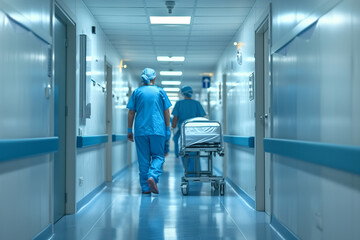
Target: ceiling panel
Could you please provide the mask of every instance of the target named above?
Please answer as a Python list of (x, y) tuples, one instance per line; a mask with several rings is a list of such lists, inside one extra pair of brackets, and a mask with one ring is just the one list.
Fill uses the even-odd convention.
[(150, 26), (151, 30), (158, 31), (186, 31), (190, 30), (190, 25), (152, 25)]
[[(124, 41), (151, 41), (151, 35), (145, 35), (139, 36), (133, 35), (109, 35), (109, 39), (113, 41), (113, 42), (117, 42), (117, 40)], [(115, 38), (113, 37), (115, 36)]]
[(101, 1), (97, 0), (83, 0), (83, 1), (89, 8), (100, 7), (138, 7), (143, 8), (143, 0), (105, 0)]
[(235, 32), (235, 31), (239, 29), (240, 23), (222, 24), (216, 23), (214, 24), (193, 24), (192, 27), (192, 31), (212, 30), (228, 30), (233, 31), (234, 34)]
[(215, 35), (206, 35), (201, 36), (190, 36), (189, 41), (199, 41), (203, 42), (220, 41), (230, 41), (232, 37), (227, 36)]
[(114, 7), (110, 8), (110, 7), (105, 8), (99, 7), (94, 7), (89, 10), (96, 16), (102, 15), (107, 16), (107, 15), (118, 16), (146, 16), (146, 12), (144, 8), (140, 7), (134, 8), (126, 8)]
[(179, 46), (175, 48), (172, 46), (155, 46), (155, 50), (158, 52), (164, 51), (169, 52), (174, 50), (179, 51), (184, 51), (186, 50), (186, 46)]
[(230, 24), (234, 23), (240, 25), (244, 21), (245, 17), (238, 16), (234, 16), (232, 17), (195, 17), (193, 20), (195, 24), (214, 24), (212, 23), (220, 24), (226, 24), (230, 23)]
[(121, 24), (114, 22), (110, 23), (101, 23), (101, 25), (104, 31), (114, 31), (131, 30), (144, 31), (149, 30), (149, 28), (148, 24)]
[(219, 7), (215, 8), (196, 8), (195, 15), (196, 16), (225, 16), (223, 17), (230, 16), (241, 16), (246, 17), (249, 12), (251, 8), (228, 8)]
[[(195, 0), (182, 0), (180, 1), (175, 1), (175, 6), (174, 11), (176, 8), (187, 7), (193, 7), (195, 3)], [(164, 7), (165, 9), (165, 4), (166, 0), (145, 0), (147, 8), (148, 7)]]
[(150, 35), (150, 30), (144, 30), (140, 31), (131, 29), (125, 29), (121, 30), (120, 29), (116, 30), (104, 30), (107, 36), (114, 38), (112, 37), (118, 37), (120, 38), (125, 35), (139, 36), (144, 35)]
[(229, 41), (213, 41), (209, 42), (193, 41), (189, 41), (188, 44), (188, 46), (210, 46), (208, 47), (215, 46), (220, 46), (218, 45), (224, 46), (229, 43), (227, 42)]
[[(129, 67), (125, 70), (133, 73), (136, 78), (145, 67), (153, 67), (156, 71), (173, 69), (183, 71), (183, 76), (170, 78), (158, 75), (159, 80), (163, 79), (167, 80), (172, 79), (181, 80), (183, 84), (191, 84), (195, 91), (201, 91), (201, 73), (214, 71), (216, 64), (244, 20), (255, 0), (228, 0), (224, 1), (216, 0), (178, 0), (173, 10), (173, 14), (169, 15), (168, 11), (165, 5), (165, 0), (83, 0), (97, 20), (110, 41)], [(192, 16), (191, 25), (151, 25), (148, 18), (152, 15), (164, 16)], [(161, 55), (174, 56), (185, 56), (185, 61), (180, 63), (162, 62), (157, 62), (156, 57)]]
[(203, 31), (191, 31), (191, 36), (205, 36), (214, 35), (219, 36), (217, 35), (226, 36), (232, 36), (234, 35), (233, 31), (225, 30), (224, 31), (220, 30), (207, 30)]
[(100, 24), (105, 23), (120, 23), (118, 24), (127, 23), (132, 23), (130, 24), (138, 23), (143, 24), (147, 23), (147, 18), (144, 16), (120, 16), (106, 15), (102, 15), (100, 16), (96, 16), (96, 18), (99, 22)]
[(237, 7), (237, 8), (241, 7), (250, 8), (252, 7), (255, 1), (256, 0), (227, 0), (223, 1), (215, 0), (198, 0), (197, 3), (197, 7), (209, 7), (224, 8), (222, 7), (232, 8)]
[(168, 13), (168, 9), (164, 7), (165, 5), (165, 3), (164, 6), (159, 7), (161, 8), (147, 8), (147, 11), (149, 16), (191, 16), (193, 13), (193, 8), (180, 8), (176, 7), (173, 9), (173, 13), (171, 15)]
[(153, 45), (156, 46), (171, 46), (175, 47), (180, 46), (187, 46), (187, 42), (185, 41), (153, 41)]
[(186, 37), (182, 36), (153, 36), (153, 40), (156, 41), (187, 41), (188, 39), (187, 35)]
[(173, 31), (154, 31), (153, 29), (152, 34), (155, 36), (186, 36), (190, 34), (190, 31), (189, 30), (185, 31), (175, 31), (177, 30)]

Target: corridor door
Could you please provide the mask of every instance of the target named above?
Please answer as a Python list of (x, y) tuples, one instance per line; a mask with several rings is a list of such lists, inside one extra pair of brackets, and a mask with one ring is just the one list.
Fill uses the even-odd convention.
[[(264, 90), (264, 138), (271, 138), (271, 119), (270, 115), (271, 111), (270, 106), (271, 106), (270, 101), (271, 91), (269, 71), (270, 54), (269, 49), (269, 39), (268, 28), (264, 33)], [(265, 212), (270, 215), (271, 213), (271, 154), (265, 152)]]
[(54, 158), (54, 222), (57, 222), (61, 217), (65, 215), (66, 193), (66, 37), (67, 28), (65, 23), (57, 16), (55, 17), (54, 56), (55, 54), (54, 63), (54, 131), (54, 135), (59, 137), (59, 149)]

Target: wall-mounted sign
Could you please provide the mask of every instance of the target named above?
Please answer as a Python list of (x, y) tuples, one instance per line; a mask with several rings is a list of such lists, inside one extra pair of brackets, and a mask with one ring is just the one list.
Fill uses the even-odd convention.
[(209, 88), (210, 87), (211, 77), (209, 76), (205, 76), (203, 77), (202, 78), (203, 88)]

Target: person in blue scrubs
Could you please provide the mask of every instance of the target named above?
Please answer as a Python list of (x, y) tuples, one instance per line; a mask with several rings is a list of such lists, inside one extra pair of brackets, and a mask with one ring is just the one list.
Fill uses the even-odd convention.
[(179, 156), (179, 146), (178, 142), (180, 137), (180, 132), (181, 124), (185, 121), (191, 118), (200, 117), (204, 117), (206, 114), (200, 102), (192, 99), (193, 89), (189, 86), (185, 86), (181, 88), (181, 93), (185, 99), (177, 101), (172, 112), (173, 118), (172, 124), (172, 128), (175, 129), (173, 138), (175, 147), (175, 154), (178, 159)]
[[(131, 96), (127, 108), (129, 109), (128, 118), (128, 132), (127, 136), (128, 140), (133, 142), (135, 137), (136, 148), (138, 157), (140, 184), (142, 189), (142, 193), (146, 194), (153, 193), (159, 194), (157, 186), (159, 178), (162, 173), (162, 166), (165, 160), (165, 146), (168, 142), (171, 134), (170, 129), (170, 114), (169, 109), (171, 105), (167, 95), (163, 89), (155, 85), (156, 73), (152, 68), (145, 68), (142, 73), (141, 77), (143, 82), (143, 85), (135, 90)], [(132, 129), (134, 120), (135, 118), (134, 134)]]

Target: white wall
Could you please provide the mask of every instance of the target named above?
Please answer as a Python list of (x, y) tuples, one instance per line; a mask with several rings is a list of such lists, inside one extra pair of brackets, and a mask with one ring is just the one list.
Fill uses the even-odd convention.
[[(360, 102), (360, 97), (358, 93), (360, 89), (358, 65), (360, 49), (358, 45), (360, 30), (359, 21), (360, 5), (358, 1), (343, 1), (320, 18), (316, 26), (307, 32), (306, 36), (295, 38), (286, 48), (286, 53), (282, 52), (273, 54), (273, 74), (274, 130), (273, 137), (280, 138), (360, 146), (360, 137), (359, 108), (354, 107)], [(274, 156), (273, 168), (274, 172), (274, 178), (273, 215), (302, 239), (356, 239), (360, 237), (360, 231), (358, 227), (360, 223), (360, 187), (360, 176), (278, 156)], [(319, 9), (324, 9), (329, 5), (329, 1), (310, 1), (292, 6), (286, 1), (273, 1), (273, 45), (289, 31), (294, 28), (295, 24)]]
[[(77, 49), (79, 49), (79, 34), (86, 34), (90, 39), (92, 59), (91, 66), (92, 75), (91, 78), (102, 85), (105, 84), (105, 55), (106, 61), (112, 65), (113, 75), (113, 93), (109, 94), (114, 94), (113, 103), (114, 107), (113, 112), (113, 134), (124, 134), (127, 129), (127, 118), (124, 117), (125, 109), (121, 108), (116, 108), (125, 100), (126, 88), (132, 76), (125, 71), (120, 72), (119, 68), (121, 57), (111, 44), (96, 21), (96, 20), (85, 5), (82, 0), (77, 0), (76, 2), (70, 1), (62, 2), (75, 18), (76, 23), (77, 45)], [(76, 179), (83, 178), (84, 180), (81, 186), (77, 180), (76, 201), (78, 202), (89, 193), (105, 181), (105, 144), (94, 147), (90, 147), (78, 150), (76, 166)], [(87, 92), (88, 98), (88, 102), (91, 103), (91, 116), (84, 125), (77, 119), (78, 129), (82, 129), (83, 136), (92, 135), (106, 134), (106, 93), (102, 91), (101, 87), (88, 84)], [(125, 167), (127, 162), (127, 152), (126, 143), (115, 143), (113, 151), (113, 164), (112, 172), (115, 173)], [(79, 51), (77, 51), (77, 69), (79, 69)], [(92, 26), (96, 26), (96, 34), (91, 33)], [(79, 82), (79, 73), (77, 70), (77, 82)], [(117, 100), (116, 96), (119, 96), (119, 100)]]
[[(31, 3), (24, 1), (0, 1), (0, 70), (1, 74), (0, 83), (0, 139), (34, 138), (51, 136), (50, 119), (51, 100), (45, 97), (45, 87), (52, 81), (48, 76), (48, 53), (49, 45), (42, 41), (32, 33), (8, 18), (5, 13), (38, 34), (51, 41), (50, 30), (50, 14), (51, 10), (49, 1), (39, 0)], [(51, 222), (51, 154), (22, 159), (18, 159), (0, 163), (0, 190), (1, 194), (0, 203), (0, 239), (30, 239), (47, 227)]]
[[(279, 47), (286, 43), (285, 39), (296, 31), (295, 27), (304, 23), (304, 19), (312, 14), (318, 17), (322, 15), (312, 33), (308, 32), (300, 37), (295, 38), (286, 48), (287, 55), (283, 52), (273, 54), (272, 84), (273, 88), (273, 138), (280, 138), (360, 146), (360, 109), (358, 105), (360, 98), (359, 64), (360, 50), (358, 44), (360, 36), (360, 1), (344, 0), (329, 11), (325, 11), (334, 1), (319, 0), (315, 1), (300, 1), (272, 0), (272, 46)], [(360, 176), (284, 157), (273, 155), (272, 175), (273, 179), (273, 216), (301, 239), (360, 239)], [(269, 1), (257, 1), (253, 9), (218, 63), (215, 75), (217, 83), (221, 82), (223, 73), (227, 74), (228, 80), (227, 111), (227, 134), (245, 136), (254, 136), (254, 103), (248, 100), (248, 75), (254, 71), (254, 35), (256, 23)], [(228, 176), (252, 197), (254, 193), (255, 167), (253, 154), (233, 145), (227, 145)], [(232, 42), (243, 42), (243, 63), (240, 67), (236, 63), (236, 50)], [(214, 93), (211, 100), (215, 101), (218, 93)], [(220, 119), (220, 110), (213, 114)]]
[[(226, 134), (248, 137), (255, 136), (255, 127), (254, 116), (255, 108), (254, 101), (249, 101), (249, 96), (248, 83), (250, 74), (255, 71), (255, 63), (254, 59), (255, 49), (255, 25), (268, 6), (265, 1), (258, 1), (250, 12), (246, 19), (227, 47), (218, 64), (214, 75), (214, 79), (216, 87), (212, 90), (211, 101), (215, 101), (215, 103), (222, 104), (218, 99), (219, 93), (219, 89), (218, 85), (222, 83), (223, 74), (226, 74), (227, 83), (226, 85), (227, 95), (222, 97), (226, 97), (227, 104), (226, 109)], [(227, 164), (227, 176), (253, 199), (255, 198), (255, 164), (254, 149), (250, 149), (245, 147), (236, 146), (232, 144), (225, 144), (226, 153), (225, 157)], [(232, 42), (240, 42), (243, 44), (241, 49), (243, 61), (241, 66), (236, 62), (236, 54), (237, 48)], [(222, 121), (222, 109), (212, 109), (212, 118)], [(221, 170), (221, 161), (217, 161), (216, 166)]]
[[(52, 42), (51, 30), (53, 9), (53, 1), (41, 0), (28, 1), (16, 0), (5, 0), (0, 2), (0, 71), (2, 75), (0, 79), (0, 139), (7, 139), (47, 137), (52, 136), (52, 100), (45, 98), (45, 88), (52, 80), (48, 75), (48, 46), (36, 36), (39, 36), (50, 43)], [(0, 205), (0, 239), (31, 239), (52, 223), (52, 158), (51, 154), (41, 156), (21, 159), (0, 163), (0, 190), (1, 194)], [(119, 72), (119, 68), (121, 57), (109, 42), (97, 23), (82, 1), (59, 0), (60, 5), (76, 23), (76, 36), (77, 46), (76, 73), (77, 91), (79, 87), (79, 34), (87, 34), (91, 40), (93, 57), (92, 68), (93, 74), (92, 78), (100, 83), (104, 83), (105, 79), (104, 55), (113, 67), (113, 85), (127, 85), (132, 75)], [(105, 144), (78, 150), (76, 162), (76, 202), (80, 200), (99, 185), (105, 181)], [(83, 128), (83, 135), (106, 134), (105, 114), (106, 110), (106, 96), (99, 87), (89, 86), (89, 100), (92, 104), (92, 117), (86, 121), (86, 125), (80, 125), (77, 118), (77, 126)], [(117, 133), (126, 133), (126, 123), (125, 110), (114, 110), (114, 128)], [(116, 170), (123, 168), (127, 162), (127, 148), (122, 146), (117, 152), (117, 161)], [(26, 30), (8, 18), (5, 13), (30, 30)], [(84, 184), (80, 187), (77, 180), (80, 176), (84, 177)], [(97, 35), (91, 34), (91, 28), (94, 24), (97, 28)], [(116, 95), (122, 95), (125, 90), (114, 90)]]

